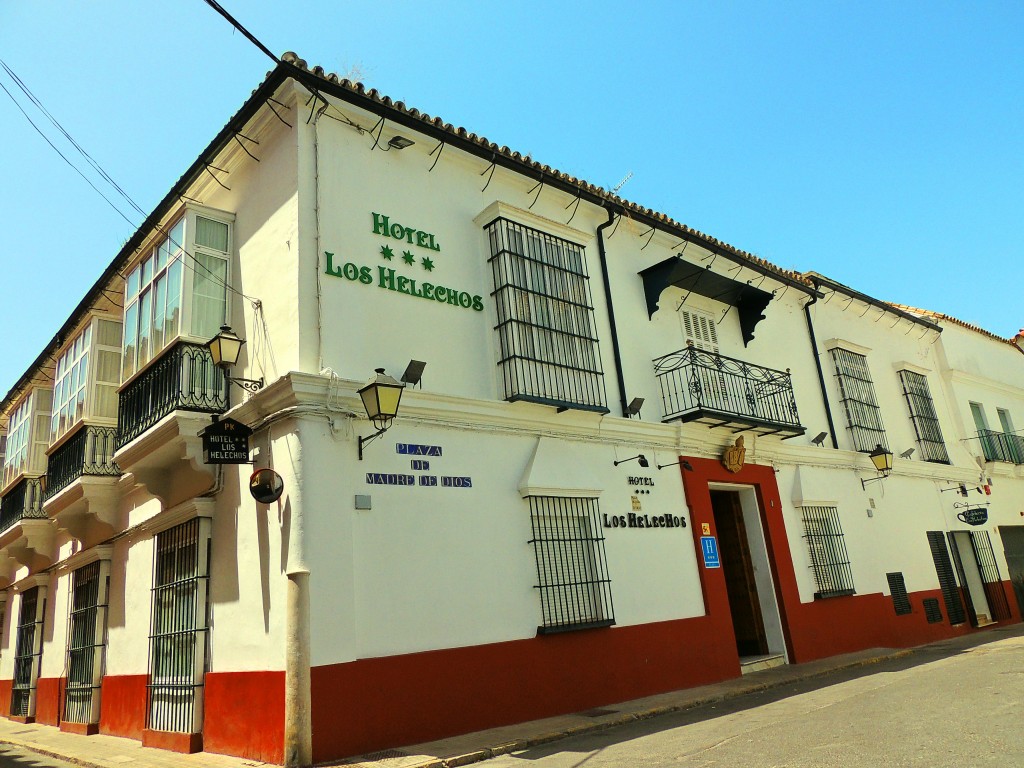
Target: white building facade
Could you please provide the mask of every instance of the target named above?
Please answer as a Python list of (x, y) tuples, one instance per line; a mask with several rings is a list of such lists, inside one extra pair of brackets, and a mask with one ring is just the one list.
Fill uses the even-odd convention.
[[(1021, 353), (1013, 344), (938, 316), (882, 303), (819, 275), (790, 273), (697, 231), (286, 56), (119, 253), (48, 347), (2, 402), (6, 441), (0, 505), (0, 573), (7, 591), (0, 647), (0, 707), (5, 714), (82, 733), (109, 732), (181, 752), (201, 749), (301, 765), (726, 679), (758, 665), (799, 662), (868, 647), (912, 645), (1022, 618), (1014, 580), (1024, 570), (1024, 454), (1012, 424), (1022, 422)], [(379, 368), (407, 380), (398, 415), (382, 435), (367, 419), (357, 390)], [(217, 416), (249, 427), (252, 464), (207, 464), (200, 434)], [(229, 382), (204, 346), (225, 323), (247, 341)], [(254, 469), (273, 469), (285, 485), (278, 501), (258, 504), (248, 491)], [(887, 448), (894, 467), (880, 475), (866, 453)]]

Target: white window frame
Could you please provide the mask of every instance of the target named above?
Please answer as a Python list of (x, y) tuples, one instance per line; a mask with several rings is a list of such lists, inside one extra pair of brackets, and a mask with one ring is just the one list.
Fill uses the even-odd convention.
[[(112, 353), (121, 358), (120, 346), (107, 345), (99, 343), (97, 326), (101, 321), (118, 325), (118, 335), (124, 338), (121, 320), (113, 315), (96, 315), (90, 317), (89, 321), (64, 347), (58, 356), (54, 377), (54, 385), (50, 427), (50, 445), (54, 445), (64, 436), (74, 431), (75, 427), (84, 420), (89, 420), (112, 424), (116, 424), (116, 409), (110, 413), (99, 413), (96, 390), (98, 384), (105, 384), (116, 389), (121, 381), (98, 381), (99, 354), (103, 352)], [(61, 416), (65, 406), (70, 409), (66, 419), (62, 424)], [(81, 393), (81, 410), (75, 403)], [(75, 377), (75, 366), (79, 366), (79, 374)]]
[(52, 390), (37, 387), (27, 394), (13, 410), (9, 419), (1, 487), (5, 492), (15, 480), (26, 474), (41, 475), (46, 471), (46, 460), (45, 451), (49, 444), (50, 404), (52, 400)]
[[(199, 262), (198, 258), (212, 258), (222, 261), (224, 276), (224, 313), (217, 326), (222, 325), (231, 314), (231, 292), (225, 287), (231, 283), (234, 246), (234, 214), (198, 206), (188, 206), (180, 215), (169, 220), (143, 250), (141, 255), (129, 268), (125, 282), (124, 320), (121, 351), (122, 357), (121, 382), (127, 382), (147, 367), (167, 349), (182, 340), (205, 344), (218, 331), (215, 327), (207, 337), (194, 333), (193, 322), (197, 283), (209, 273)], [(169, 334), (158, 339), (153, 330), (158, 310), (152, 298), (157, 292), (159, 279), (167, 281), (174, 264), (179, 265), (180, 281), (178, 288), (178, 324)], [(227, 250), (223, 251), (196, 243), (197, 221), (200, 217), (227, 226)], [(140, 354), (139, 338), (142, 327), (140, 307), (148, 306), (149, 324), (149, 345), (144, 360)], [(127, 350), (129, 339), (134, 343), (132, 358), (129, 364)], [(167, 333), (166, 316), (159, 315), (165, 325), (160, 334)], [(166, 308), (167, 293), (164, 289), (164, 304)], [(134, 320), (128, 321), (134, 308)], [(148, 305), (144, 304), (147, 295), (150, 299)]]

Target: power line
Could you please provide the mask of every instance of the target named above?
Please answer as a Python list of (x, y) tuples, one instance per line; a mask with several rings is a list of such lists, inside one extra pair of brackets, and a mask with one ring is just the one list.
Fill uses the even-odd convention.
[[(12, 80), (25, 95), (49, 120), (57, 129), (88, 162), (141, 216), (145, 217), (146, 213), (131, 197), (88, 153), (52, 115), (21, 79), (4, 61), (0, 59), (0, 65)], [(138, 229), (139, 225), (134, 222), (111, 201), (46, 135), (32, 119), (10, 91), (0, 82), (0, 87), (4, 90), (31, 125), (55, 152), (88, 183), (90, 187), (106, 201), (111, 208), (131, 226)], [(227, 283), (172, 238), (167, 229), (160, 225), (156, 225), (156, 230), (163, 235), (208, 275), (211, 280), (250, 302), (258, 302), (256, 298), (247, 295)], [(188, 267), (195, 272), (195, 266)]]

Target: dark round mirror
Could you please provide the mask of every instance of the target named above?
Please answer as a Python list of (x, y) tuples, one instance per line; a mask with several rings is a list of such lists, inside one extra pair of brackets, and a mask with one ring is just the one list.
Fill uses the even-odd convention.
[(267, 504), (277, 501), (282, 495), (284, 488), (283, 480), (279, 474), (269, 468), (263, 468), (255, 471), (250, 477), (249, 488), (252, 497), (258, 502)]

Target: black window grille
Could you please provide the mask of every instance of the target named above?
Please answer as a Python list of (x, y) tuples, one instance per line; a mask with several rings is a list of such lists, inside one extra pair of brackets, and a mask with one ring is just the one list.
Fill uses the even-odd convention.
[(885, 432), (870, 373), (865, 356), (838, 347), (831, 350), (832, 357), (850, 432), (856, 450), (870, 452), (878, 445), (888, 448)]
[(97, 561), (78, 569), (73, 573), (71, 603), (69, 612), (64, 721), (85, 724), (99, 722), (99, 693), (102, 680), (106, 634), (106, 599), (109, 577), (102, 573), (101, 562)]
[(905, 584), (904, 576), (902, 572), (893, 572), (886, 575), (896, 615), (903, 615), (912, 613), (912, 608), (908, 593)]
[(498, 362), (506, 401), (522, 400), (568, 408), (608, 412), (601, 360), (584, 249), (579, 245), (499, 217), (486, 227), (490, 242), (492, 271), (495, 289), (493, 295), (497, 312), (497, 333), (500, 358)]
[(927, 622), (930, 623), (942, 623), (943, 617), (938, 598), (925, 598), (922, 602)]
[(537, 588), (541, 599), (542, 624), (537, 631), (542, 634), (611, 625), (615, 623), (604, 543), (597, 499), (535, 496), (530, 498), (533, 537), (530, 542), (534, 549), (538, 578)]
[(209, 546), (209, 524), (206, 518), (197, 518), (158, 534), (156, 538), (152, 607), (147, 715), (147, 729), (188, 733), (199, 732), (202, 720), (202, 690), (205, 670), (208, 620), (207, 601)]
[(810, 556), (812, 570), (817, 588), (815, 598), (828, 598), (855, 594), (851, 565), (845, 543), (837, 508), (820, 506), (802, 507), (804, 534)]
[(941, 591), (947, 614), (952, 625), (962, 624), (966, 622), (965, 609), (958, 588), (945, 537), (941, 531), (928, 531), (927, 536)]
[(34, 587), (22, 593), (18, 620), (10, 712), (12, 716), (27, 718), (35, 715), (35, 695), (42, 649), (41, 625), (43, 620), (43, 607), (44, 599), (40, 597), (40, 587)]
[(939, 463), (950, 463), (939, 422), (930, 393), (926, 377), (918, 373), (907, 370), (899, 371), (904, 394), (915, 430), (922, 460)]

